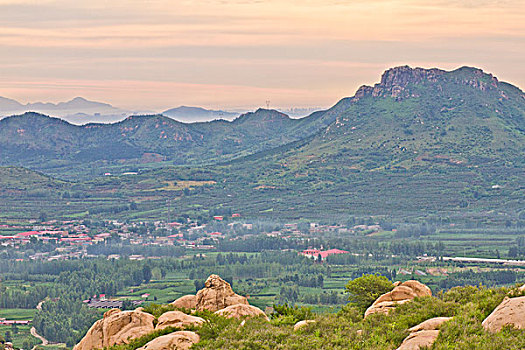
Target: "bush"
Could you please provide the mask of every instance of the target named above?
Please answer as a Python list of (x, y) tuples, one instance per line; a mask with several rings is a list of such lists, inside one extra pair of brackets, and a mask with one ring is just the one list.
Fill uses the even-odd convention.
[(390, 291), (394, 288), (393, 283), (383, 276), (377, 275), (372, 275), (368, 274), (350, 281), (346, 286), (346, 291), (349, 295), (348, 300), (356, 306), (360, 310), (363, 312), (380, 296)]

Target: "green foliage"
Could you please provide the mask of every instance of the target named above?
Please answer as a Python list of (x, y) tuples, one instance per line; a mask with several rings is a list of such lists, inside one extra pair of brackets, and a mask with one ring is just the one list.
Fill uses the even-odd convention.
[(311, 308), (302, 306), (300, 308), (296, 305), (292, 307), (286, 303), (281, 305), (273, 305), (274, 312), (271, 316), (272, 324), (277, 325), (293, 325), (299, 321), (312, 319), (314, 315)]
[(346, 286), (346, 291), (349, 295), (348, 299), (351, 303), (355, 304), (357, 308), (363, 312), (381, 295), (390, 291), (394, 288), (393, 284), (386, 277), (378, 275), (371, 275), (367, 274), (348, 282)]

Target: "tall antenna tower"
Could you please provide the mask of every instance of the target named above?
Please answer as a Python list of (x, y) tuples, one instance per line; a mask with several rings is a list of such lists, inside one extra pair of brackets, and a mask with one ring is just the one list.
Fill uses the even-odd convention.
[(271, 101), (270, 100), (266, 100), (266, 106), (268, 110), (270, 107), (270, 103)]

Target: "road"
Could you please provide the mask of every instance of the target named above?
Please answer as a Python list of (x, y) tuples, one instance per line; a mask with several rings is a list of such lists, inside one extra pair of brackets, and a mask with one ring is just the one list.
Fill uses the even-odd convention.
[[(48, 340), (43, 337), (37, 333), (35, 326), (34, 328), (33, 326), (30, 330), (31, 335), (37, 338), (42, 341), (42, 344), (39, 344), (45, 346), (49, 344)], [(32, 349), (34, 350), (38, 345), (37, 345)]]

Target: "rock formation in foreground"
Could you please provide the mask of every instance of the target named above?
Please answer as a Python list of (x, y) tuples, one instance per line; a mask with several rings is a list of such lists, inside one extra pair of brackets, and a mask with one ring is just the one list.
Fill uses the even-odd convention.
[(121, 311), (117, 309), (113, 309), (106, 312), (101, 320), (96, 321), (84, 337), (72, 350), (85, 350), (100, 349), (114, 345), (129, 343), (130, 339), (138, 338), (154, 331), (154, 316), (148, 313), (143, 312), (139, 310), (131, 311)]
[(425, 321), (409, 329), (410, 335), (405, 338), (403, 342), (397, 350), (418, 350), (423, 347), (430, 347), (436, 340), (439, 334), (439, 330), (442, 324), (449, 321), (452, 317), (437, 317)]
[(198, 326), (205, 322), (205, 320), (199, 317), (188, 315), (180, 311), (170, 311), (161, 315), (158, 319), (158, 323), (155, 329), (158, 330), (164, 329), (168, 327), (179, 328), (185, 328), (189, 326)]
[(509, 325), (519, 329), (525, 329), (525, 296), (521, 297), (511, 298), (505, 298), (488, 317), (484, 320), (482, 324), (485, 329), (490, 332), (499, 332), (504, 326)]
[(205, 287), (198, 292), (196, 296), (196, 309), (200, 311), (205, 310), (213, 311), (214, 312), (236, 304), (243, 304), (248, 305), (248, 301), (245, 297), (235, 294), (232, 289), (229, 283), (224, 280), (217, 275), (210, 275), (205, 283)]
[(189, 310), (196, 309), (197, 302), (196, 297), (195, 295), (186, 295), (179, 298), (170, 304), (172, 305), (176, 308), (181, 309), (187, 309)]
[(241, 319), (245, 317), (262, 317), (269, 322), (269, 319), (265, 313), (260, 309), (256, 307), (251, 305), (241, 304), (235, 304), (237, 305), (232, 305), (220, 310), (216, 311), (215, 313), (222, 316), (229, 318), (234, 318)]
[(162, 336), (158, 337), (149, 342), (144, 346), (137, 350), (186, 350), (190, 349), (193, 344), (198, 343), (200, 339), (199, 335), (193, 332), (185, 331), (178, 331)]
[[(206, 321), (202, 318), (190, 315), (180, 311), (169, 311), (159, 316), (156, 327), (154, 326), (155, 320), (154, 316), (143, 311), (143, 307), (132, 311), (121, 311), (117, 309), (113, 309), (105, 313), (103, 319), (96, 321), (81, 341), (75, 346), (73, 350), (89, 350), (100, 349), (120, 344), (128, 344), (130, 340), (142, 337), (156, 330), (162, 330), (169, 327), (180, 328), (194, 327), (199, 326)], [(204, 288), (195, 295), (183, 296), (171, 304), (177, 308), (185, 310), (208, 310), (229, 318), (263, 317), (266, 321), (270, 321), (261, 309), (250, 305), (245, 297), (235, 294), (228, 283), (216, 275), (211, 275), (207, 280)], [(159, 350), (163, 349), (178, 350), (186, 350), (199, 341), (199, 335), (193, 332), (183, 331), (178, 331), (154, 339), (145, 345), (141, 350)]]
[(432, 293), (429, 287), (415, 280), (411, 280), (401, 283), (398, 282), (393, 290), (380, 296), (365, 312), (365, 317), (375, 313), (387, 313), (396, 306), (412, 300), (418, 297), (432, 296)]

